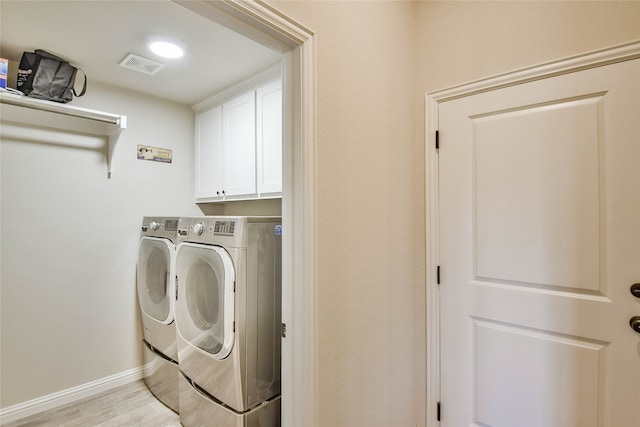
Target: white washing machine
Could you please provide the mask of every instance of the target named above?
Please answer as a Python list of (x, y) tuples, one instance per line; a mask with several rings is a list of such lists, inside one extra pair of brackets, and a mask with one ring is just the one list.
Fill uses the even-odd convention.
[(243, 217), (219, 216), (181, 219), (179, 226), (180, 239), (176, 259), (177, 290), (176, 313), (178, 356), (180, 366), (179, 385), (180, 419), (185, 427), (209, 425), (235, 427), (276, 427), (280, 425), (281, 293), (281, 219), (277, 217)]
[(178, 398), (178, 371), (175, 320), (175, 264), (179, 217), (145, 217), (143, 219), (139, 249), (137, 273), (137, 290), (141, 313), (143, 332), (144, 380), (151, 392), (162, 402), (177, 413), (179, 409)]

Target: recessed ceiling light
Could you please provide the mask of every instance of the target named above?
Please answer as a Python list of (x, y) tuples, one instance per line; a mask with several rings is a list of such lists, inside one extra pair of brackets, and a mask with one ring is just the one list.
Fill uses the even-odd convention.
[(182, 57), (184, 54), (184, 49), (178, 41), (170, 39), (166, 37), (155, 36), (148, 39), (147, 44), (148, 48), (154, 53), (160, 57), (173, 59)]

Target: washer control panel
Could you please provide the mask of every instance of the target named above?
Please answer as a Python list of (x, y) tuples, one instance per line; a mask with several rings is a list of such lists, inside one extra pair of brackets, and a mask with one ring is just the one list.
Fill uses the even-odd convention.
[(144, 217), (141, 228), (142, 232), (142, 236), (147, 236), (170, 239), (175, 244), (178, 229), (179, 217)]

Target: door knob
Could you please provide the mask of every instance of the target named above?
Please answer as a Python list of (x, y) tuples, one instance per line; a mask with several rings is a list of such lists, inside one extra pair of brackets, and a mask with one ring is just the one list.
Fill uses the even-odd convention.
[(631, 328), (636, 332), (640, 333), (640, 316), (635, 316), (631, 318), (629, 323), (630, 323)]
[(630, 289), (632, 295), (637, 298), (640, 298), (640, 283), (636, 283), (632, 285)]

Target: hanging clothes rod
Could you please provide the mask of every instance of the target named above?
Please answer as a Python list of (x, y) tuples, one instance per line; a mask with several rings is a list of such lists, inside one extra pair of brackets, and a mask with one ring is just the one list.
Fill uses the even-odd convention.
[[(116, 147), (120, 137), (127, 126), (127, 116), (87, 109), (74, 106), (30, 98), (20, 95), (0, 91), (0, 120), (47, 127), (67, 131), (81, 132), (96, 135), (102, 135), (107, 137), (107, 177), (111, 178), (113, 167), (113, 160)], [(48, 113), (63, 115), (65, 118), (53, 116)]]

